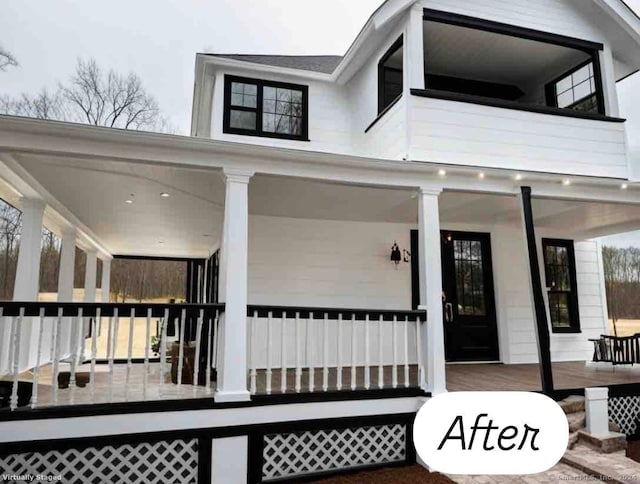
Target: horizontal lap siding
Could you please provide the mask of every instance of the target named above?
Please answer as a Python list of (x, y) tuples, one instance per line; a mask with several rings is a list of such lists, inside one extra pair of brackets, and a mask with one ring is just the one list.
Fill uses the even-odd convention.
[(391, 246), (395, 240), (400, 247), (409, 249), (409, 231), (415, 227), (405, 224), (377, 223), (301, 219), (258, 216), (251, 216), (249, 228), (250, 237), (249, 260), (249, 304), (384, 309), (411, 309), (411, 287), (410, 264), (401, 263), (396, 270), (389, 258)]
[(538, 0), (534, 1), (526, 0), (423, 0), (423, 6), (428, 8), (481, 18), (494, 21), (547, 32), (593, 41), (601, 42), (603, 38), (596, 25), (589, 21), (583, 12), (586, 12), (585, 6), (581, 6), (582, 0)]
[(415, 97), (410, 115), (412, 126), (410, 145), (411, 159), (423, 161), (564, 173), (578, 175), (627, 177), (627, 165), (625, 131), (623, 124), (570, 118), (443, 100)]
[(406, 156), (406, 103), (404, 99), (401, 99), (365, 134), (363, 139), (364, 143), (361, 148), (360, 154), (378, 158), (400, 160)]

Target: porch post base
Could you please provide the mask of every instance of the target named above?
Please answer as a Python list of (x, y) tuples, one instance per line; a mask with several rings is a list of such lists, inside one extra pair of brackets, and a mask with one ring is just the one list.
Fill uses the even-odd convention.
[(217, 390), (214, 394), (214, 399), (216, 403), (239, 402), (252, 400), (249, 391), (244, 390), (236, 391), (231, 391)]

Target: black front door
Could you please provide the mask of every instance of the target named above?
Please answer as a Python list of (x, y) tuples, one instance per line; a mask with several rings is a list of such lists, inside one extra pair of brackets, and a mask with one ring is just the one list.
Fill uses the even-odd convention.
[(499, 357), (490, 240), (490, 234), (446, 231), (441, 232), (443, 300), (446, 358), (451, 362), (474, 361), (497, 361)]
[[(441, 231), (443, 302), (446, 358), (449, 362), (480, 361), (497, 361), (499, 356), (490, 239), (491, 234), (447, 231)], [(419, 243), (417, 230), (411, 230), (411, 250), (412, 306), (415, 310), (420, 303), (419, 272)]]

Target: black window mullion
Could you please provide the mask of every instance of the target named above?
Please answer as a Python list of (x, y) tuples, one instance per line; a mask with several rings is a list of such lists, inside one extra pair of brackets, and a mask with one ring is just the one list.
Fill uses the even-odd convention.
[(257, 128), (257, 132), (261, 134), (263, 133), (263, 119), (264, 113), (263, 109), (264, 89), (265, 84), (262, 82), (258, 82), (257, 95), (257, 120), (256, 124)]

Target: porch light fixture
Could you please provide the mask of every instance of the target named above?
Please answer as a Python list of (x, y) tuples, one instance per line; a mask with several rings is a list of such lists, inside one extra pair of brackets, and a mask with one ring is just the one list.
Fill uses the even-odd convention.
[(438, 170), (438, 175), (442, 177), (446, 176), (447, 172), (445, 171), (447, 170), (441, 169)]
[(402, 259), (402, 255), (400, 250), (397, 244), (397, 242), (394, 242), (394, 243), (391, 250), (390, 260), (395, 264), (397, 270), (397, 267)]
[(514, 176), (516, 177), (514, 177), (516, 181), (521, 181), (523, 178), (522, 174), (519, 174), (519, 173)]
[(624, 183), (621, 185), (621, 189), (624, 190), (628, 189), (628, 184)]
[(478, 172), (478, 178), (481, 180), (485, 179), (485, 174), (484, 172), (480, 172), (479, 174)]
[(565, 179), (562, 181), (562, 185), (565, 186), (570, 186), (571, 184), (571, 180), (569, 179)]
[(161, 192), (160, 195), (162, 198), (166, 198), (170, 197), (170, 194), (166, 192)]
[(126, 199), (125, 202), (127, 204), (132, 204), (134, 203), (133, 199)]

